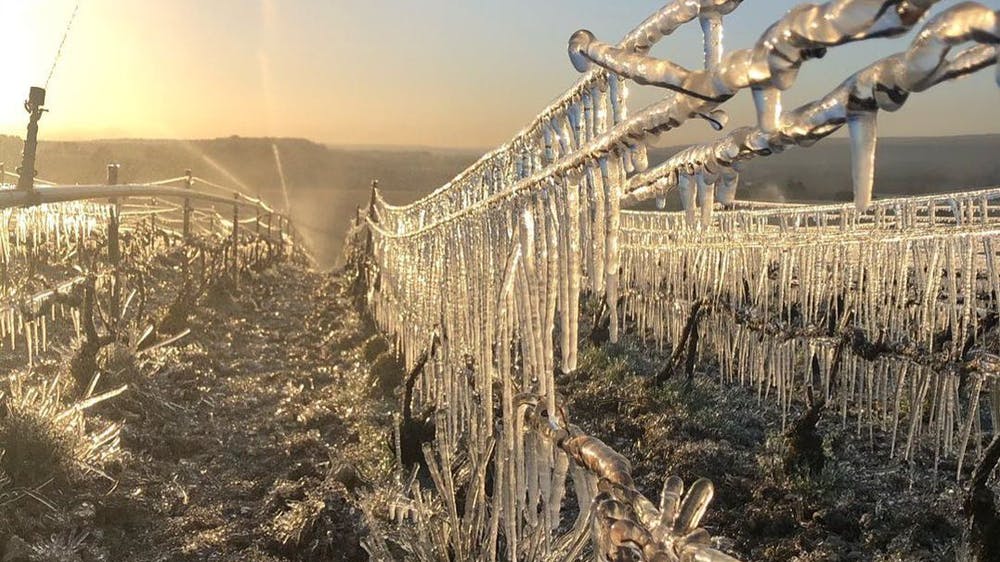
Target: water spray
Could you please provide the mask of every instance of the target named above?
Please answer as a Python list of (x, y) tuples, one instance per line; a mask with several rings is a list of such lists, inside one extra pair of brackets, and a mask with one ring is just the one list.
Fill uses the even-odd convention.
[(79, 0), (75, 4), (69, 19), (60, 43), (58, 47), (45, 83), (45, 88), (47, 89), (53, 75), (56, 67), (61, 58), (63, 49), (79, 9), (80, 4)]
[(285, 213), (291, 216), (291, 209), (289, 192), (286, 179), (284, 172), (279, 150), (276, 144), (273, 141), (271, 145), (282, 191)]

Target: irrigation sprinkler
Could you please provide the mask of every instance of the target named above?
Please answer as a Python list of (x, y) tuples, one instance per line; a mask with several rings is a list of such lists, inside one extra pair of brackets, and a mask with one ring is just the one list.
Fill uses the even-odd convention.
[(24, 107), (29, 115), (29, 119), (22, 157), (21, 166), (16, 170), (19, 175), (17, 189), (25, 191), (32, 191), (35, 177), (37, 173), (35, 167), (37, 146), (38, 122), (45, 111), (44, 107), (45, 99), (45, 89), (33, 86), (29, 91), (28, 99), (24, 103)]

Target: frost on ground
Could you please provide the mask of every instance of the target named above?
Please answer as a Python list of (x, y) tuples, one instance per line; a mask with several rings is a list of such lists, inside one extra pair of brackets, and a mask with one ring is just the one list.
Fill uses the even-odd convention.
[[(5, 561), (328, 560), (368, 560), (362, 545), (369, 528), (361, 507), (394, 484), (393, 425), (404, 375), (387, 342), (375, 336), (370, 321), (355, 307), (345, 280), (288, 266), (246, 276), (238, 293), (213, 292), (196, 309), (190, 337), (156, 351), (139, 365), (126, 392), (88, 409), (85, 436), (121, 423), (119, 451), (99, 464), (103, 476), (84, 469), (62, 472), (61, 481), (32, 483), (33, 494), (0, 498), (0, 559)], [(784, 470), (787, 441), (781, 428), (781, 412), (749, 390), (718, 385), (713, 365), (697, 365), (692, 383), (679, 376), (655, 382), (670, 358), (626, 334), (620, 344), (583, 344), (577, 373), (558, 376), (559, 387), (577, 424), (630, 458), (640, 490), (655, 498), (665, 473), (690, 481), (703, 476), (714, 480), (717, 495), (704, 523), (725, 549), (747, 560), (935, 560), (955, 558), (964, 523), (960, 511), (963, 492), (950, 471), (933, 472), (933, 460), (918, 458), (908, 465), (889, 460), (885, 435), (858, 436), (855, 426), (842, 427), (837, 413), (821, 412), (816, 426), (826, 463), (819, 469)], [(405, 544), (392, 543), (393, 557), (405, 558)]]
[(686, 481), (699, 476), (713, 480), (717, 494), (703, 524), (714, 537), (719, 537), (728, 551), (744, 560), (784, 561), (885, 560), (954, 560), (963, 525), (960, 507), (962, 492), (949, 472), (934, 473), (927, 463), (904, 464), (889, 460), (886, 436), (857, 437), (855, 427), (842, 428), (837, 413), (822, 414), (818, 426), (826, 461), (822, 469), (812, 475), (806, 467), (785, 472), (783, 458), (788, 446), (781, 427), (781, 412), (768, 401), (759, 401), (751, 389), (720, 385), (709, 372), (696, 371), (693, 381), (675, 378), (657, 385), (653, 380), (670, 355), (656, 353), (627, 336), (620, 344), (582, 350), (580, 371), (564, 380), (559, 389), (568, 396), (570, 410), (581, 427), (603, 439), (633, 461), (633, 474), (642, 492), (654, 495), (666, 474), (676, 474)]
[(0, 500), (0, 558), (7, 562), (27, 560), (366, 560), (359, 542), (363, 532), (354, 498), (355, 491), (388, 470), (392, 448), (382, 428), (391, 426), (390, 403), (376, 398), (359, 347), (371, 330), (349, 306), (338, 281), (289, 265), (245, 278), (240, 292), (209, 294), (190, 323), (193, 333), (173, 346), (159, 349), (147, 359), (127, 392), (96, 407), (92, 419), (122, 422), (119, 456), (104, 469), (107, 476), (37, 486), (37, 491), (10, 502)]

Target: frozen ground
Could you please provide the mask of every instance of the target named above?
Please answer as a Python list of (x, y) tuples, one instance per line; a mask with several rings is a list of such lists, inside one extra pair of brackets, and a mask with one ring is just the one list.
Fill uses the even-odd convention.
[[(37, 495), (0, 506), (0, 546), (4, 562), (32, 560), (96, 561), (241, 560), (367, 560), (360, 543), (366, 531), (359, 502), (365, 491), (385, 485), (393, 472), (391, 429), (397, 398), (385, 389), (403, 373), (386, 374), (385, 347), (373, 343), (371, 324), (354, 308), (341, 279), (294, 267), (249, 276), (237, 297), (215, 294), (198, 308), (191, 335), (176, 346), (161, 349), (139, 367), (130, 391), (99, 406), (98, 418), (124, 421), (120, 458), (106, 468), (108, 478), (95, 477), (65, 489), (42, 488)], [(823, 414), (819, 426), (828, 463), (818, 476), (784, 475), (780, 467), (783, 444), (779, 414), (747, 389), (718, 387), (710, 365), (698, 370), (692, 385), (683, 380), (653, 383), (666, 357), (627, 337), (621, 345), (583, 346), (580, 371), (559, 381), (575, 421), (629, 457), (642, 490), (654, 498), (665, 475), (712, 478), (718, 492), (705, 522), (713, 536), (722, 536), (724, 548), (746, 560), (953, 560), (962, 528), (961, 491), (949, 474), (932, 472), (924, 462), (905, 465), (889, 460), (884, 438), (858, 437), (853, 426), (842, 427), (836, 414)], [(382, 380), (372, 378), (372, 364), (379, 363)]]

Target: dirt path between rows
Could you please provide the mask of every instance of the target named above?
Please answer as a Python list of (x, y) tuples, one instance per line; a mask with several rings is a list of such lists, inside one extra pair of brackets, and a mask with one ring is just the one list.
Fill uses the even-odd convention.
[(93, 501), (93, 539), (108, 560), (152, 561), (183, 560), (361, 560), (359, 517), (347, 496), (370, 472), (388, 464), (391, 451), (378, 429), (392, 423), (389, 402), (368, 399), (367, 364), (358, 358), (357, 344), (371, 332), (351, 308), (337, 279), (301, 269), (285, 268), (280, 272), (270, 270), (244, 283), (237, 297), (217, 296), (201, 308), (192, 322), (192, 334), (180, 345), (159, 351), (142, 369), (141, 381), (102, 414), (125, 419), (121, 444), (127, 455), (114, 491)]

